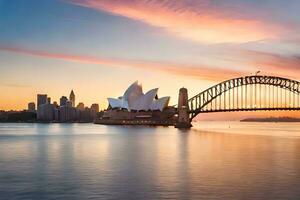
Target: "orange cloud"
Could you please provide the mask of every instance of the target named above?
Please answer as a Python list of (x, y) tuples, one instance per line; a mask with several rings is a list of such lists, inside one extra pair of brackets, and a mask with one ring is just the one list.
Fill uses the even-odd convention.
[(18, 48), (4, 47), (0, 47), (0, 50), (29, 55), (50, 58), (59, 59), (67, 61), (101, 65), (113, 67), (126, 67), (139, 69), (144, 70), (148, 70), (162, 72), (175, 75), (205, 80), (219, 81), (225, 79), (240, 76), (245, 73), (241, 71), (225, 69), (217, 68), (209, 66), (196, 65), (178, 64), (163, 62), (149, 61), (139, 60), (119, 59), (91, 57), (90, 56), (74, 55), (69, 54), (55, 53), (25, 49)]
[[(121, 68), (125, 67), (130, 68), (134, 68), (142, 70), (147, 70), (156, 71), (179, 76), (183, 76), (196, 79), (216, 81), (220, 81), (222, 80), (240, 76), (249, 75), (259, 69), (264, 74), (288, 77), (288, 78), (297, 79), (299, 78), (298, 74), (300, 70), (300, 56), (285, 56), (271, 53), (248, 50), (228, 49), (229, 53), (220, 52), (220, 57), (216, 57), (213, 59), (222, 60), (230, 60), (230, 63), (235, 66), (241, 66), (239, 70), (228, 67), (197, 64), (181, 64), (169, 62), (165, 62), (144, 60), (120, 59), (116, 58), (92, 57), (90, 56), (66, 54), (62, 53), (56, 53), (17, 48), (5, 47), (0, 47), (0, 50), (30, 55), (63, 60), (67, 61), (102, 65), (108, 67), (116, 67)], [(233, 53), (236, 57), (231, 57)]]
[(239, 18), (228, 15), (229, 11), (224, 8), (216, 8), (216, 6), (210, 6), (211, 2), (207, 0), (190, 1), (188, 2), (181, 0), (167, 0), (163, 1), (159, 0), (138, 0), (140, 1), (118, 0), (65, 0), (67, 1), (82, 6), (111, 13), (115, 15), (119, 15), (146, 23), (153, 26), (163, 28), (169, 32), (178, 36), (195, 41), (207, 43), (222, 43), (226, 42), (235, 43), (239, 43), (260, 40), (268, 38), (275, 38), (279, 28), (268, 24), (258, 20), (246, 18)]
[(250, 65), (256, 66), (257, 69), (269, 74), (278, 75), (297, 79), (300, 78), (298, 74), (299, 74), (300, 68), (300, 57), (296, 55), (292, 55), (290, 56), (271, 53), (265, 52), (256, 51), (248, 50), (242, 50), (244, 51), (240, 51), (240, 53), (237, 57), (241, 58), (238, 62), (250, 63)]

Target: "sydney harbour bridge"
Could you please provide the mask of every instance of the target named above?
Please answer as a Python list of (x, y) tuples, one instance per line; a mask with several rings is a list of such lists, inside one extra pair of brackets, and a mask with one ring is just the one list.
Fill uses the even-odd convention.
[(292, 110), (300, 110), (300, 82), (290, 79), (272, 76), (262, 76), (257, 75), (253, 76), (248, 76), (236, 78), (224, 81), (209, 88), (191, 98), (188, 98), (188, 92), (186, 88), (181, 88), (179, 94), (179, 98), (177, 107), (178, 121), (175, 126), (179, 128), (187, 128), (191, 127), (191, 122), (198, 114), (203, 113), (226, 112), (257, 111), (269, 111)]

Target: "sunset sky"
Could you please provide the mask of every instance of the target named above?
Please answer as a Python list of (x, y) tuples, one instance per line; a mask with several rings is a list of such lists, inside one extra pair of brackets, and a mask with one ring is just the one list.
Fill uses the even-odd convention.
[(144, 91), (159, 86), (159, 96), (171, 96), (171, 104), (176, 104), (180, 87), (187, 87), (191, 96), (221, 81), (235, 77), (254, 74), (258, 70), (267, 75), (273, 75), (300, 80), (300, 0), (294, 0), (190, 0), (28, 0), (0, 0), (0, 110), (25, 109), (29, 101), (36, 101), (36, 93), (46, 93), (58, 102), (61, 95), (68, 95), (73, 88), (78, 102), (84, 102), (88, 107), (93, 103), (99, 103), (102, 109), (107, 106), (106, 97), (119, 97), (129, 85), (137, 80), (143, 83)]

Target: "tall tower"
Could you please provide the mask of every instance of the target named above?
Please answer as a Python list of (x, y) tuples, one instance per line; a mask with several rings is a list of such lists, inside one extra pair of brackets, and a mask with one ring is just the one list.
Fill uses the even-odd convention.
[(188, 96), (188, 90), (185, 88), (181, 88), (179, 91), (178, 108), (178, 119), (176, 124), (175, 125), (176, 128), (189, 128), (192, 126), (189, 117), (189, 113)]
[(75, 107), (75, 95), (73, 89), (70, 94), (69, 99), (71, 103), (72, 107)]

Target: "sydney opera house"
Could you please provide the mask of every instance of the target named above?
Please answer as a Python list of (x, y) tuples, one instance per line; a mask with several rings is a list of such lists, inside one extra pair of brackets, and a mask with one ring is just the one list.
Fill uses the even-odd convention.
[(169, 107), (169, 103), (170, 97), (164, 97), (158, 98), (158, 88), (153, 89), (143, 94), (142, 84), (141, 86), (137, 81), (130, 85), (121, 97), (115, 98), (108, 98), (108, 103), (109, 105), (107, 110), (103, 112), (102, 116), (96, 120), (96, 123), (103, 124), (118, 124), (123, 125), (135, 124), (162, 125), (169, 125), (173, 124), (173, 118), (175, 111), (174, 107)]
[(150, 111), (158, 110), (163, 111), (168, 105), (170, 97), (166, 97), (158, 98), (157, 96), (158, 88), (153, 89), (144, 94), (142, 89), (142, 85), (138, 84), (138, 81), (136, 81), (125, 91), (124, 95), (116, 99), (114, 98), (108, 98), (109, 106), (113, 109), (125, 109), (129, 111), (147, 111), (152, 110)]

